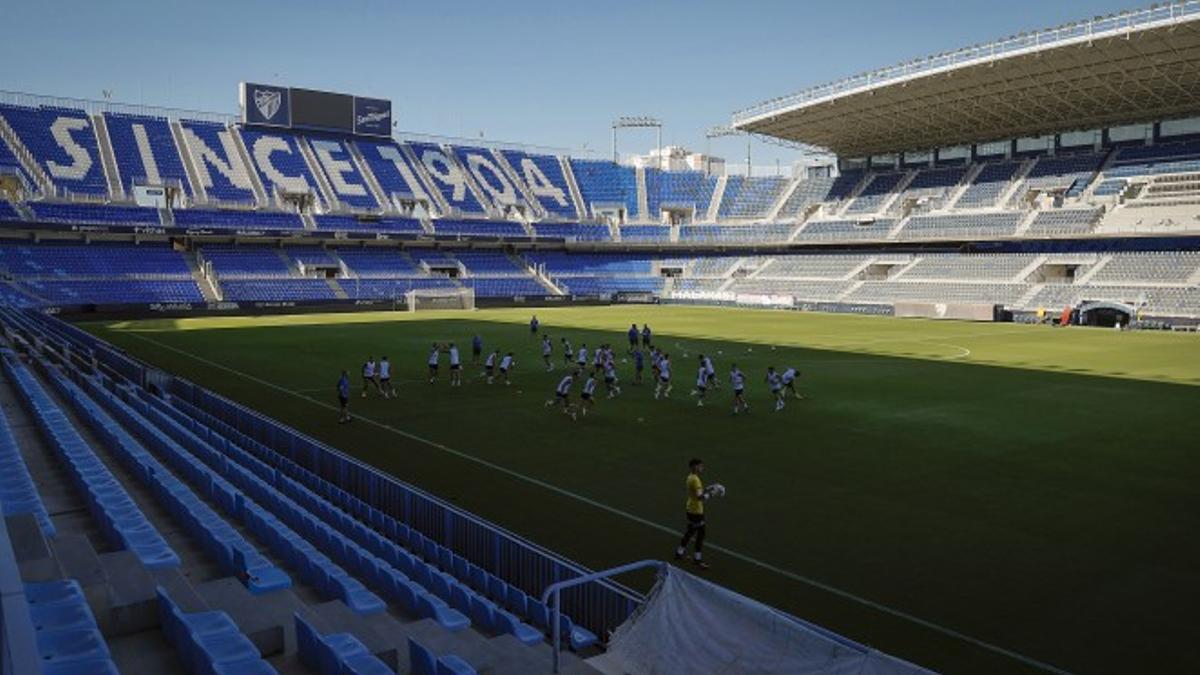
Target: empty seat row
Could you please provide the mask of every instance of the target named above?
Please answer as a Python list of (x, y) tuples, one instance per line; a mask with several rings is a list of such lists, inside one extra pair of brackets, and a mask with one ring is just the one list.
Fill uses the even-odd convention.
[(321, 675), (340, 675), (352, 673), (356, 675), (389, 675), (393, 672), (389, 667), (370, 652), (365, 645), (352, 634), (347, 632), (322, 635), (297, 613), (294, 617), (297, 645), (297, 654), (301, 663), (310, 670)]
[(105, 534), (113, 544), (133, 552), (143, 564), (151, 568), (179, 567), (180, 559), (118, 481), (78, 433), (68, 418), (27, 369), (11, 356), (3, 358), (4, 370), (14, 384), (23, 403), (31, 413), (50, 446), (66, 467), (76, 486), (84, 495), (86, 503)]
[(0, 490), (0, 509), (5, 517), (21, 514), (33, 514), (45, 536), (49, 537), (55, 535), (56, 529), (39, 494), (11, 431), (6, 415), (0, 410)]
[[(348, 538), (347, 547), (362, 546), (361, 557), (373, 555), (393, 565), (395, 581), (402, 583), (410, 579), (420, 588), (403, 591), (406, 596), (428, 590), (466, 617), (476, 614), (485, 622), (480, 627), (491, 632), (512, 634), (522, 640), (530, 640), (531, 633), (520, 624), (522, 617), (542, 629), (545, 606), (443, 546), (339, 489), (301, 469), (292, 462), (178, 398), (172, 397), (166, 402), (146, 394), (146, 399), (182, 423), (191, 425), (193, 429), (207, 428), (224, 438), (228, 457), (274, 486), (301, 509), (317, 516)], [(570, 636), (572, 646), (580, 650), (596, 643), (597, 638), (563, 615), (563, 635)], [(494, 602), (494, 607), (484, 603), (470, 604), (475, 594)], [(443, 621), (453, 618), (438, 607)], [(401, 605), (410, 604), (414, 601), (409, 598)]]
[(69, 579), (23, 584), (24, 596), (35, 633), (38, 654), (42, 664), (42, 675), (115, 675), (119, 672), (111, 659), (107, 643), (102, 635), (82, 589), (77, 581)]
[[(73, 402), (79, 415), (89, 423), (114, 454), (131, 468), (134, 475), (151, 489), (157, 499), (190, 536), (200, 541), (204, 550), (216, 561), (222, 570), (238, 579), (255, 595), (292, 586), (290, 577), (263, 556), (257, 549), (184, 483), (173, 475), (147, 448), (164, 457), (178, 469), (187, 469), (185, 453), (173, 441), (154, 428), (141, 416), (91, 378), (84, 378), (85, 390), (61, 375), (53, 374), (53, 381), (60, 391)], [(205, 491), (205, 496), (219, 503), (223, 497), (226, 502), (235, 502), (232, 488), (220, 478), (198, 481), (198, 488)], [(146, 444), (140, 444), (120, 424), (136, 430)], [(119, 419), (120, 423), (106, 412), (97, 401), (104, 401)]]
[(220, 611), (210, 611), (186, 613), (169, 597), (163, 587), (158, 587), (156, 595), (158, 604), (160, 624), (165, 638), (176, 650), (186, 670), (194, 675), (266, 675), (278, 672), (262, 659), (259, 650), (241, 631), (227, 613)]

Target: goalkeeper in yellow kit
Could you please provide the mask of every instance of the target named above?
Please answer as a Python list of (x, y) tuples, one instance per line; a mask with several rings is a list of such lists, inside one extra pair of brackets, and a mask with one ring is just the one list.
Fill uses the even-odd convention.
[(725, 495), (725, 488), (718, 483), (705, 488), (700, 475), (704, 469), (704, 462), (700, 459), (696, 458), (689, 461), (689, 473), (685, 480), (686, 495), (686, 511), (687, 527), (675, 552), (675, 560), (682, 560), (686, 554), (688, 544), (695, 537), (693, 564), (702, 571), (710, 566), (703, 559), (702, 550), (706, 532), (705, 527), (704, 502), (714, 496)]

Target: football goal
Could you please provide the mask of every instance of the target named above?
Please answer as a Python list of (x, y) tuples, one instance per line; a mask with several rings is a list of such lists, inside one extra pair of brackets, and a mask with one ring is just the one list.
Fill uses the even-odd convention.
[(430, 310), (475, 310), (475, 293), (473, 288), (438, 288), (436, 289), (412, 289), (405, 293), (406, 310), (412, 312)]

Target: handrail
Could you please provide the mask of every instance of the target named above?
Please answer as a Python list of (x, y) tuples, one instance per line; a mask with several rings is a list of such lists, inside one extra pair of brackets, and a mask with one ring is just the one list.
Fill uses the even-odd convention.
[(645, 568), (652, 567), (658, 570), (660, 574), (666, 570), (668, 563), (661, 561), (648, 559), (623, 565), (605, 570), (595, 572), (582, 576), (554, 583), (547, 587), (541, 598), (541, 603), (549, 605), (549, 599), (553, 593), (553, 602), (551, 615), (553, 646), (553, 672), (558, 674), (560, 666), (561, 628), (560, 623), (561, 590)]
[(868, 89), (946, 69), (957, 68), (972, 62), (993, 60), (1027, 51), (1035, 51), (1081, 41), (1089, 41), (1144, 29), (1156, 25), (1169, 25), (1200, 18), (1200, 0), (1185, 0), (1076, 22), (1053, 28), (1020, 34), (981, 45), (976, 45), (875, 70), (809, 88), (748, 107), (732, 114), (732, 126), (736, 127), (757, 118), (781, 112), (786, 109), (860, 89)]

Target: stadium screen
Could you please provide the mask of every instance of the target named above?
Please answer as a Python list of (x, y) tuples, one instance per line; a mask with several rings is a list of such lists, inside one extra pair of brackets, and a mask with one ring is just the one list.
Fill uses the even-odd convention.
[(304, 89), (291, 88), (291, 116), (292, 126), (298, 128), (312, 128), (350, 132), (354, 132), (354, 100), (352, 96)]

